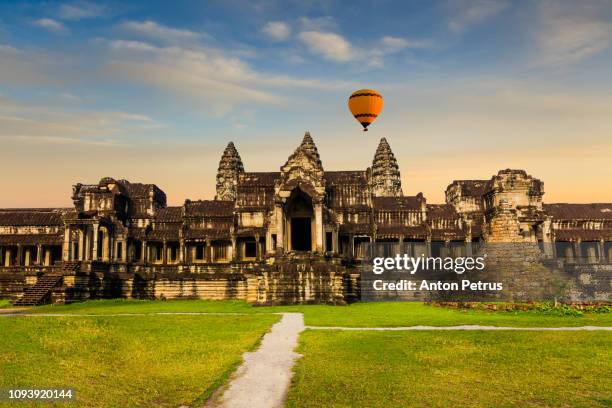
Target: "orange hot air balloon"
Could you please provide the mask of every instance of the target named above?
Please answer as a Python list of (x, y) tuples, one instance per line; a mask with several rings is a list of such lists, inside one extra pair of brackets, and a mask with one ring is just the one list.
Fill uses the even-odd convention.
[(348, 105), (349, 109), (355, 118), (363, 127), (365, 131), (369, 130), (367, 128), (378, 116), (382, 110), (384, 104), (382, 95), (378, 91), (370, 89), (362, 89), (353, 92), (348, 101)]

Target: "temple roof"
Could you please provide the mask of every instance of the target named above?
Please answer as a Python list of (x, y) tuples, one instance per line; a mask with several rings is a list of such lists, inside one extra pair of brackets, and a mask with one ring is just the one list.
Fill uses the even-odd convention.
[(156, 221), (163, 222), (181, 222), (182, 220), (183, 207), (165, 207), (157, 210), (155, 217)]
[(63, 234), (0, 234), (0, 245), (15, 245), (19, 244), (24, 245), (35, 245), (39, 244), (44, 245), (61, 245), (63, 241)]
[(357, 183), (364, 184), (366, 183), (366, 172), (361, 170), (355, 171), (325, 171), (325, 177), (328, 185), (351, 184)]
[(393, 211), (412, 210), (421, 210), (421, 206), (424, 198), (421, 194), (416, 196), (388, 197), (372, 197), (372, 203), (375, 210)]
[(0, 209), (0, 226), (63, 226), (62, 216), (62, 212), (70, 211), (72, 209)]
[(210, 217), (233, 217), (234, 203), (233, 201), (205, 200), (191, 201), (187, 200), (185, 203), (185, 214), (189, 217), (197, 216)]
[(427, 204), (426, 209), (427, 207), (427, 219), (450, 219), (457, 218), (458, 214), (453, 206), (449, 204)]
[(543, 204), (543, 210), (557, 220), (597, 220), (601, 219), (612, 220), (612, 203), (573, 204), (563, 203), (556, 203), (552, 204)]
[(239, 175), (239, 186), (269, 186), (273, 187), (276, 180), (280, 178), (280, 172), (246, 172)]

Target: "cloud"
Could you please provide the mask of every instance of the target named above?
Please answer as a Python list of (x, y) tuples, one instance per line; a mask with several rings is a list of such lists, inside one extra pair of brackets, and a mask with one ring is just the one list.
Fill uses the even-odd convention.
[(384, 36), (378, 41), (371, 43), (369, 48), (362, 48), (354, 46), (346, 39), (338, 34), (329, 32), (309, 31), (304, 31), (299, 34), (300, 41), (306, 46), (311, 53), (319, 55), (328, 60), (336, 62), (357, 62), (364, 63), (366, 66), (380, 68), (384, 66), (384, 60), (386, 56), (397, 53), (410, 48), (427, 48), (431, 46), (430, 42), (421, 40), (417, 41), (391, 36)]
[(0, 140), (20, 143), (60, 145), (107, 146), (127, 145), (127, 136), (140, 132), (145, 132), (151, 128), (160, 126), (158, 122), (147, 116), (130, 112), (112, 111), (71, 111), (56, 105), (52, 107), (22, 103), (5, 97), (0, 97)]
[(190, 30), (171, 28), (153, 21), (150, 20), (146, 21), (129, 21), (121, 24), (121, 28), (132, 33), (151, 39), (161, 40), (169, 43), (185, 41), (191, 41), (196, 40), (202, 37), (202, 34)]
[(286, 101), (286, 93), (292, 89), (335, 90), (347, 84), (340, 82), (331, 83), (313, 79), (295, 78), (290, 76), (272, 75), (253, 69), (248, 63), (224, 50), (207, 47), (156, 46), (148, 43), (120, 40), (113, 40), (108, 45), (112, 52), (109, 59), (103, 67), (103, 72), (111, 77), (130, 83), (139, 83), (154, 87), (176, 96), (208, 105), (208, 113), (220, 115), (225, 114), (233, 108), (242, 105), (262, 104), (280, 105)]
[(536, 33), (537, 48), (534, 65), (550, 65), (557, 66), (574, 63), (592, 56), (609, 47), (612, 41), (612, 23), (601, 19), (601, 10), (592, 3), (584, 3), (580, 8), (563, 6), (556, 3), (542, 2), (540, 6), (540, 25)]
[(289, 38), (290, 34), (291, 34), (291, 30), (288, 24), (284, 22), (280, 21), (273, 21), (268, 23), (262, 28), (263, 33), (271, 39), (275, 41), (283, 41)]
[(57, 15), (64, 20), (79, 20), (104, 16), (108, 10), (104, 6), (91, 2), (81, 1), (67, 4), (62, 4)]
[(306, 31), (337, 31), (337, 24), (334, 18), (330, 16), (325, 16), (323, 17), (310, 18), (308, 17), (300, 17), (299, 21), (303, 30)]
[(451, 7), (451, 18), (448, 25), (450, 31), (456, 33), (461, 33), (466, 31), (473, 26), (481, 23), (497, 15), (506, 9), (509, 5), (508, 1), (504, 0), (456, 0), (449, 3)]
[(409, 48), (416, 49), (423, 48), (427, 48), (431, 47), (432, 43), (426, 40), (408, 40), (408, 39), (390, 36), (384, 36), (380, 41), (380, 42), (385, 53), (389, 53), (398, 52), (405, 49)]
[(35, 21), (34, 20), (34, 24), (38, 26), (46, 29), (50, 31), (59, 32), (61, 32), (66, 31), (66, 27), (60, 22), (56, 20), (48, 18), (42, 18)]
[(349, 42), (343, 37), (337, 34), (329, 32), (309, 31), (304, 31), (299, 34), (300, 41), (313, 53), (317, 54), (328, 60), (338, 62), (346, 62), (352, 60), (354, 57), (354, 52)]
[(13, 47), (14, 46), (0, 44), (0, 84), (38, 85), (42, 83), (59, 82), (58, 78), (64, 74), (55, 70), (56, 62), (53, 58), (49, 58), (44, 51), (37, 50), (27, 51)]

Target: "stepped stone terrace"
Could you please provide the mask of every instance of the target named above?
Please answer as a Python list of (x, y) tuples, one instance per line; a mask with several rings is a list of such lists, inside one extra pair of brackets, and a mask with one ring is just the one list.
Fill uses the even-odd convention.
[(422, 193), (408, 194), (402, 185), (398, 163), (387, 140), (382, 138), (369, 168), (351, 171), (325, 171), (313, 138), (306, 132), (301, 143), (276, 172), (247, 172), (235, 144), (230, 142), (222, 154), (216, 179), (216, 197), (211, 200), (186, 200), (182, 206), (168, 207), (165, 194), (158, 186), (105, 177), (95, 184), (75, 184), (72, 189), (73, 208), (0, 209), (0, 296), (28, 305), (47, 301), (60, 302), (109, 297), (243, 299), (259, 303), (344, 302), (359, 298), (358, 267), (366, 245), (372, 242), (422, 242), (425, 248), (452, 248), (454, 243), (479, 242), (515, 242), (552, 243), (550, 249), (569, 262), (594, 264), (612, 261), (612, 204), (587, 204), (543, 203), (544, 183), (521, 170), (505, 169), (484, 180), (454, 180), (447, 186), (445, 204), (429, 204)]

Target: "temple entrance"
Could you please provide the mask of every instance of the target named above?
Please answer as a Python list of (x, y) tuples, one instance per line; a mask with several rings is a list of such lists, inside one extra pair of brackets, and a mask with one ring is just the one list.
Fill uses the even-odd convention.
[(291, 217), (291, 246), (292, 250), (301, 251), (311, 251), (312, 247), (311, 236), (311, 217)]
[(289, 230), (288, 239), (289, 249), (295, 251), (311, 251), (313, 246), (312, 242), (313, 238), (312, 230), (313, 208), (311, 197), (298, 187), (293, 190), (287, 202), (285, 209)]

